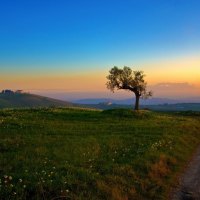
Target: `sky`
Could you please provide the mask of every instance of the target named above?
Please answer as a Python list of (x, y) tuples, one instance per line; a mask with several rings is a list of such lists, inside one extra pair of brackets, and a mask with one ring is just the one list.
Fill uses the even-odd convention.
[(67, 94), (68, 98), (107, 97), (111, 96), (117, 98), (130, 96), (130, 93), (111, 93), (105, 88), (106, 77), (110, 68), (114, 66), (122, 67), (128, 66), (135, 70), (144, 70), (150, 90), (153, 88), (155, 97), (200, 96), (200, 1), (194, 0), (91, 0), (0, 0), (0, 89), (20, 89), (49, 96), (60, 97)]

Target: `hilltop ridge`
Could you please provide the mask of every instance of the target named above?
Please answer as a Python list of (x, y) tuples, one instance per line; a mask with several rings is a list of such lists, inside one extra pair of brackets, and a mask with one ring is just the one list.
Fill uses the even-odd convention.
[(70, 102), (59, 100), (51, 98), (41, 96), (33, 94), (26, 93), (22, 93), (14, 92), (11, 91), (6, 93), (5, 92), (0, 93), (0, 108), (23, 108), (27, 107), (31, 108), (36, 107), (49, 107), (54, 106), (58, 107), (60, 106), (64, 107), (67, 106), (67, 107), (71, 106), (75, 106), (76, 105)]

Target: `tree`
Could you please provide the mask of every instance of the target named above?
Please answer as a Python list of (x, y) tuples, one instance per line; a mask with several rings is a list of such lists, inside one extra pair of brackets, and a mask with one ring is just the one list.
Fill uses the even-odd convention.
[(119, 69), (119, 68), (115, 66), (109, 71), (109, 75), (106, 77), (108, 80), (106, 84), (108, 89), (112, 91), (113, 93), (115, 90), (115, 89), (119, 90), (121, 89), (130, 91), (134, 93), (135, 95), (135, 110), (139, 110), (139, 103), (140, 97), (145, 98), (152, 96), (152, 92), (151, 91), (149, 92), (146, 91), (147, 84), (144, 79), (145, 73), (144, 75), (143, 71), (134, 71), (130, 68), (125, 66), (123, 69)]

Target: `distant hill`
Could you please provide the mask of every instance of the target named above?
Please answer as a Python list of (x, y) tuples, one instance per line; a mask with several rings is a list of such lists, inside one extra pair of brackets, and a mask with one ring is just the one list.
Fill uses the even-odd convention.
[(68, 102), (63, 101), (50, 98), (32, 94), (26, 93), (16, 93), (6, 94), (0, 93), (0, 108), (20, 108), (31, 107), (29, 108), (38, 107), (45, 107), (58, 106), (63, 107), (67, 106), (67, 107), (71, 106), (75, 106), (75, 104)]
[[(177, 99), (163, 98), (152, 98), (144, 100), (145, 99), (141, 99), (140, 102), (141, 105), (154, 105), (169, 104), (186, 103), (200, 103), (200, 97), (192, 97), (190, 98), (181, 98)], [(100, 98), (93, 98), (88, 99), (81, 99), (73, 101), (74, 103), (83, 104), (95, 104), (106, 103), (113, 104), (126, 105), (130, 105), (134, 104), (135, 99), (134, 98), (122, 99), (118, 99)]]
[[(150, 105), (141, 105), (140, 107), (141, 109), (145, 109), (157, 111), (199, 111), (200, 113), (200, 103), (177, 103), (175, 104), (168, 104)], [(97, 104), (85, 104), (85, 107), (88, 107), (86, 106), (93, 108), (105, 110), (110, 109), (124, 108), (133, 109), (134, 107), (132, 103), (132, 105), (122, 104), (121, 105), (119, 104), (101, 103)]]

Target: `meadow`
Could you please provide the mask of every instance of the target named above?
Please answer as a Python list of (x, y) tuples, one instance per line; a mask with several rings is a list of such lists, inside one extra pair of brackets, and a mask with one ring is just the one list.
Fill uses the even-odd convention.
[(163, 113), (148, 111), (143, 111), (135, 112), (125, 109), (108, 110), (104, 111), (73, 108), (40, 108), (36, 109), (18, 109), (0, 110), (0, 199), (4, 200), (13, 199), (34, 199), (53, 200), (57, 199), (90, 200), (112, 199), (110, 200), (147, 199), (168, 199), (171, 188), (177, 183), (177, 177), (181, 173), (190, 157), (200, 143), (200, 113), (196, 112)]

